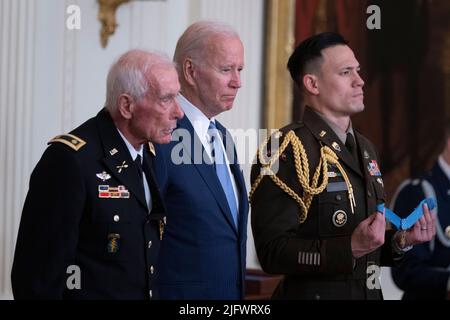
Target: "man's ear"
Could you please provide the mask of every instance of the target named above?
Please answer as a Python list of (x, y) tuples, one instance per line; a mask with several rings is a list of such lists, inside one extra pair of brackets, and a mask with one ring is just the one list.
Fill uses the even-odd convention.
[(318, 81), (317, 77), (315, 75), (311, 74), (305, 74), (302, 79), (304, 87), (305, 87), (306, 91), (313, 95), (317, 95), (319, 94)]
[(121, 115), (123, 118), (128, 120), (132, 118), (132, 114), (134, 106), (134, 100), (130, 95), (126, 94), (121, 94), (118, 98), (118, 111)]
[(184, 78), (189, 85), (193, 86), (195, 83), (195, 75), (196, 69), (195, 71), (195, 66), (191, 58), (186, 58), (183, 63), (182, 69)]

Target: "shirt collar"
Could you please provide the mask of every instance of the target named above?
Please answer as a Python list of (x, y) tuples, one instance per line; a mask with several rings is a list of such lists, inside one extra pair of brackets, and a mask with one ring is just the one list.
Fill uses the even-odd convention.
[(207, 135), (209, 125), (211, 121), (215, 123), (214, 117), (208, 119), (204, 113), (184, 97), (183, 95), (179, 94), (178, 97), (178, 101), (186, 116), (192, 125), (196, 134), (202, 141)]
[(141, 144), (139, 152), (138, 150), (137, 152), (136, 150), (126, 138), (121, 132), (118, 128), (117, 130), (125, 143), (133, 160), (134, 162), (138, 154), (139, 155), (141, 156), (141, 162), (143, 158), (143, 147)]
[(326, 118), (325, 116), (314, 110), (313, 110), (316, 114), (320, 116), (322, 120), (324, 120), (328, 126), (332, 129), (342, 143), (345, 144), (347, 138), (347, 134), (350, 133), (355, 137), (353, 128), (352, 127), (352, 123), (350, 119), (348, 130), (344, 131), (338, 126), (333, 122)]

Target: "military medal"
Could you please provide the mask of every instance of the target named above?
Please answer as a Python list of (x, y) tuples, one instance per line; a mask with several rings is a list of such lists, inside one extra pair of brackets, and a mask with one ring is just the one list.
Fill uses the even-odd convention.
[(122, 185), (120, 185), (116, 187), (111, 187), (108, 185), (100, 185), (98, 186), (99, 198), (114, 198), (118, 199), (120, 198), (125, 199), (130, 198), (130, 192)]
[(368, 167), (367, 166), (370, 175), (379, 177), (381, 176), (381, 172), (380, 171), (376, 160), (371, 160), (373, 161), (369, 162)]

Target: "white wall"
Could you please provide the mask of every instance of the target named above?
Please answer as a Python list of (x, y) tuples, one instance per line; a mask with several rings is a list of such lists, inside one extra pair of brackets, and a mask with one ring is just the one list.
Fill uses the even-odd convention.
[[(243, 73), (243, 86), (236, 101), (234, 109), (219, 118), (230, 128), (258, 128), (260, 118), (263, 21), (263, 0), (194, 0), (136, 1), (122, 5), (117, 12), (118, 28), (105, 49), (101, 48), (99, 36), (100, 24), (97, 19), (98, 5), (96, 0), (0, 0), (0, 299), (11, 299), (10, 274), (15, 243), (23, 202), (27, 191), (30, 174), (46, 147), (46, 143), (55, 135), (69, 131), (97, 113), (104, 103), (106, 73), (113, 60), (126, 50), (137, 47), (165, 52), (171, 57), (178, 37), (191, 22), (200, 19), (215, 19), (227, 22), (237, 29), (244, 43), (246, 68)], [(68, 30), (65, 26), (67, 16), (66, 7), (73, 4), (81, 8), (81, 30)], [(252, 239), (250, 235), (248, 261), (249, 267), (257, 266)], [(245, 166), (247, 185), (249, 178), (249, 165)]]

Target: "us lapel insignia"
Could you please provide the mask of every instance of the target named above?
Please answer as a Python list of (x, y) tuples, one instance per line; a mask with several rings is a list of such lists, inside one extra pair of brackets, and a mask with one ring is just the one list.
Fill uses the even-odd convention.
[(341, 150), (341, 149), (338, 143), (337, 142), (333, 142), (332, 145), (332, 147), (336, 150), (340, 152)]
[(110, 179), (111, 177), (107, 172), (103, 171), (102, 173), (97, 173), (96, 176), (104, 182), (105, 181)]
[(322, 130), (319, 135), (322, 139), (326, 134), (327, 132), (324, 130)]
[(112, 156), (118, 153), (118, 150), (115, 148), (114, 148), (108, 152), (112, 155), (110, 156)]
[(111, 233), (107, 235), (108, 244), (107, 245), (107, 252), (110, 253), (117, 253), (120, 247), (120, 234), (115, 233)]
[(364, 149), (364, 153), (363, 154), (365, 159), (369, 159), (369, 154), (366, 149), (365, 151)]
[(126, 161), (123, 161), (121, 165), (115, 167), (118, 169), (118, 173), (121, 173), (123, 169), (128, 168), (128, 164), (127, 166)]

